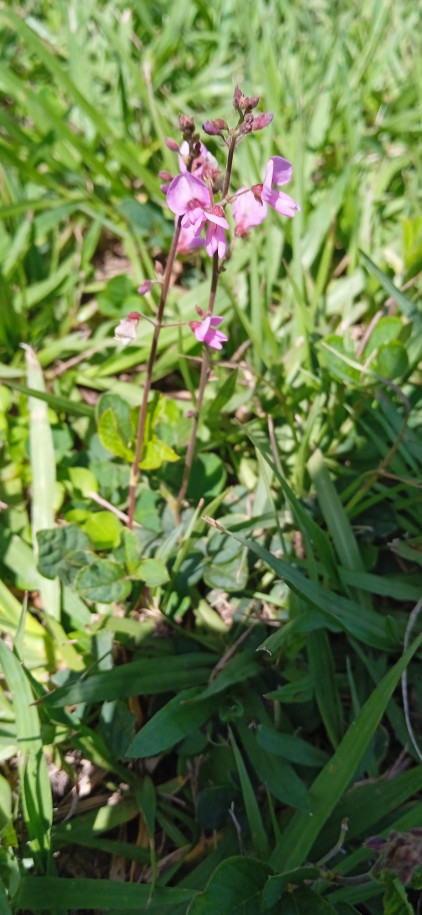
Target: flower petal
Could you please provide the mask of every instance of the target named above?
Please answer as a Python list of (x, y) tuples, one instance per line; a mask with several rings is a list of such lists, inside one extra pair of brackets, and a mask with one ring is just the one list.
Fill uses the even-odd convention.
[(186, 173), (177, 175), (172, 181), (167, 192), (167, 202), (170, 209), (177, 215), (184, 215), (188, 210), (193, 201), (196, 201), (198, 206), (203, 208), (209, 206), (211, 202), (210, 193), (205, 184), (198, 178), (186, 172)]
[(267, 165), (264, 182), (264, 186), (269, 188), (273, 185), (281, 186), (287, 183), (291, 180), (293, 170), (290, 162), (282, 157), (278, 156), (272, 156)]

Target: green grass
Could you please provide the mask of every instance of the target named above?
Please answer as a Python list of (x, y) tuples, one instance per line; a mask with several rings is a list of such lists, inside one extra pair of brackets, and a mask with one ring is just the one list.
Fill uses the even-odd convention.
[[(421, 284), (422, 252), (420, 125), (422, 97), (421, 12), (415, 0), (393, 5), (371, 0), (360, 5), (323, 0), (308, 3), (199, 1), (27, 3), (0, 6), (0, 446), (0, 602), (2, 687), (0, 702), (0, 913), (148, 911), (178, 915), (228, 911), (406, 915), (418, 901), (419, 874), (405, 890), (390, 874), (359, 886), (337, 880), (367, 872), (377, 856), (363, 845), (368, 837), (422, 826), (420, 761), (408, 734), (399, 684), (406, 668), (413, 727), (421, 697), (419, 640), (403, 655), (407, 621), (421, 594)], [(302, 206), (293, 221), (271, 212), (263, 225), (234, 243), (218, 288), (216, 309), (230, 338), (206, 391), (187, 506), (178, 517), (175, 505), (199, 379), (198, 346), (188, 326), (165, 328), (160, 335), (149, 421), (160, 443), (156, 465), (141, 476), (134, 532), (125, 530), (132, 439), (153, 329), (144, 321), (135, 346), (122, 350), (112, 338), (119, 318), (139, 308), (152, 318), (158, 303), (157, 287), (141, 301), (136, 290), (168, 253), (174, 225), (160, 188), (159, 169), (178, 170), (164, 137), (178, 138), (178, 113), (235, 122), (231, 100), (236, 83), (275, 115), (270, 127), (245, 139), (235, 153), (231, 190), (262, 181), (269, 156), (282, 154), (293, 163), (293, 181), (286, 189)], [(164, 317), (168, 324), (193, 320), (195, 305), (207, 309), (211, 264), (204, 254), (179, 259)], [(319, 870), (318, 862), (335, 848), (344, 816), (350, 822), (343, 849)], [(208, 137), (210, 150), (224, 163), (222, 144)], [(166, 462), (170, 447), (181, 459)]]

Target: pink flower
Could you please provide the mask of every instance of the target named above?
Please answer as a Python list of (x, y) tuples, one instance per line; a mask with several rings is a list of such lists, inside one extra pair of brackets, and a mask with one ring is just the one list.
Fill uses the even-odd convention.
[(282, 157), (275, 156), (269, 159), (261, 192), (262, 199), (282, 215), (293, 217), (296, 211), (300, 211), (300, 206), (295, 200), (285, 193), (273, 189), (273, 185), (279, 187), (289, 182), (292, 176), (292, 165)]
[[(194, 159), (192, 163), (191, 174), (202, 179), (209, 178), (212, 184), (220, 172), (217, 161), (202, 142), (200, 144), (200, 153), (198, 157)], [(178, 160), (180, 172), (185, 174), (187, 171), (186, 160), (189, 155), (189, 145), (187, 141), (183, 141), (180, 147)]]
[(203, 227), (207, 221), (212, 224), (207, 230), (206, 239), (206, 250), (210, 257), (217, 251), (220, 258), (224, 256), (226, 248), (224, 229), (229, 229), (229, 225), (220, 206), (213, 206), (211, 194), (208, 188), (201, 180), (190, 173), (186, 172), (175, 177), (168, 188), (167, 195), (167, 202), (170, 209), (178, 216), (183, 216), (181, 226), (185, 229), (190, 229), (195, 237), (199, 236)]
[(276, 156), (269, 159), (263, 184), (254, 186), (251, 190), (241, 189), (235, 196), (233, 203), (233, 213), (236, 224), (235, 235), (245, 235), (251, 227), (258, 225), (264, 220), (267, 214), (267, 203), (282, 215), (293, 217), (296, 211), (300, 211), (300, 206), (295, 200), (285, 193), (274, 189), (273, 185), (279, 187), (289, 182), (292, 175), (292, 165), (282, 157)]
[(212, 316), (208, 315), (201, 322), (197, 321), (190, 322), (190, 326), (195, 335), (196, 339), (200, 342), (207, 343), (210, 347), (221, 350), (223, 342), (227, 342), (228, 338), (225, 334), (215, 328), (224, 320), (221, 316)]
[(195, 235), (195, 231), (193, 225), (185, 228), (181, 226), (177, 248), (177, 252), (181, 254), (187, 254), (191, 250), (204, 246), (205, 243), (203, 239)]
[(127, 317), (122, 319), (116, 328), (113, 337), (125, 346), (130, 345), (136, 337), (138, 327), (141, 315), (137, 312), (131, 312)]
[(224, 230), (230, 228), (224, 216), (223, 208), (217, 205), (212, 207), (212, 211), (208, 213), (209, 224), (207, 228), (206, 237), (206, 250), (211, 258), (216, 251), (221, 259), (224, 257), (226, 249), (226, 242)]
[(243, 189), (235, 195), (232, 205), (233, 216), (236, 223), (235, 236), (244, 236), (248, 233), (249, 229), (262, 223), (266, 217), (268, 211), (267, 204), (262, 201), (259, 202), (251, 190)]

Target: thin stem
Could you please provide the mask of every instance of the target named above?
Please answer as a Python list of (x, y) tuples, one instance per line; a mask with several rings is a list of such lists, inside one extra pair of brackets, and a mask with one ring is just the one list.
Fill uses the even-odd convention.
[(145, 383), (139, 417), (134, 461), (131, 468), (129, 491), (128, 528), (133, 529), (137, 482), (140, 474), (140, 463), (144, 441), (148, 401), (152, 380), (152, 374), (155, 361), (158, 343), (167, 296), (181, 228), (182, 217), (180, 216), (177, 222), (163, 278), (160, 300), (146, 373)]
[(212, 269), (212, 275), (210, 293), (209, 297), (208, 310), (211, 315), (214, 309), (215, 299), (219, 276), (219, 268), (218, 263), (219, 259), (216, 251), (213, 256)]
[(186, 455), (182, 484), (177, 499), (178, 506), (180, 506), (186, 494), (190, 476), (194, 453), (200, 414), (209, 372), (209, 355), (207, 346), (204, 344), (203, 349), (201, 371), (199, 387), (192, 429)]
[(222, 191), (222, 200), (225, 200), (229, 189), (230, 183), (233, 160), (234, 153), (236, 145), (236, 136), (232, 136), (229, 150), (228, 154), (226, 170), (223, 188)]

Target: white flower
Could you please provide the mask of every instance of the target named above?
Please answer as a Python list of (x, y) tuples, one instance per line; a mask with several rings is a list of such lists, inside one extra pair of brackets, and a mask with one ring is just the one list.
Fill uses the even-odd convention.
[(118, 340), (123, 346), (127, 346), (135, 340), (141, 315), (137, 312), (131, 312), (127, 317), (123, 318), (115, 329), (114, 335), (114, 339)]

